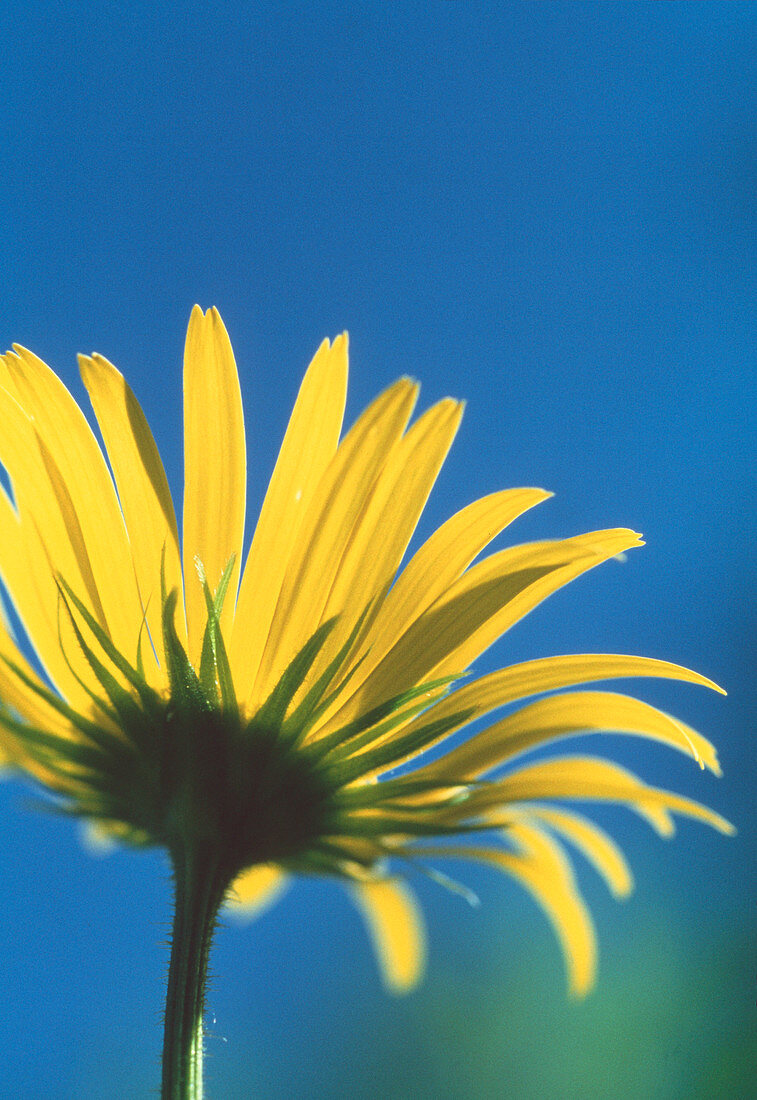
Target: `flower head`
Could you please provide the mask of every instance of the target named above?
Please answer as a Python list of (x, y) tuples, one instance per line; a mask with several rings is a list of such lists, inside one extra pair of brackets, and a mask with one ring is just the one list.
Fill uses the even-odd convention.
[[(19, 346), (3, 358), (0, 377), (0, 458), (10, 477), (12, 496), (0, 491), (0, 572), (39, 659), (39, 671), (25, 658), (8, 627), (0, 626), (0, 739), (7, 760), (43, 784), (62, 808), (131, 843), (164, 846), (176, 865), (198, 859), (230, 903), (252, 909), (293, 873), (326, 875), (346, 882), (367, 918), (390, 987), (407, 988), (418, 977), (422, 956), (421, 921), (401, 871), (462, 857), (494, 866), (521, 882), (546, 912), (561, 939), (573, 991), (589, 989), (595, 966), (595, 933), (562, 844), (581, 849), (619, 897), (631, 891), (631, 877), (623, 855), (606, 833), (563, 801), (615, 802), (629, 806), (663, 836), (672, 834), (674, 812), (732, 832), (725, 819), (687, 798), (647, 785), (629, 771), (592, 755), (522, 761), (529, 750), (578, 733), (618, 731), (663, 741), (718, 774), (716, 751), (701, 735), (661, 711), (624, 694), (566, 688), (621, 677), (666, 677), (718, 688), (704, 677), (673, 664), (641, 657), (589, 654), (537, 659), (455, 684), (485, 649), (552, 592), (608, 558), (641, 544), (635, 533), (620, 529), (512, 547), (476, 559), (507, 525), (550, 494), (529, 488), (496, 492), (455, 514), (398, 569), (461, 418), (461, 404), (443, 399), (409, 426), (419, 387), (404, 377), (375, 399), (340, 442), (347, 378), (347, 337), (322, 343), (305, 376), (244, 564), (246, 457), (241, 395), (230, 342), (217, 311), (193, 309), (187, 336), (184, 371), (185, 475), (182, 548), (166, 475), (144, 415), (122, 375), (100, 355), (79, 359), (111, 469), (82, 413), (53, 371)], [(470, 723), (531, 697), (464, 740), (453, 736)]]

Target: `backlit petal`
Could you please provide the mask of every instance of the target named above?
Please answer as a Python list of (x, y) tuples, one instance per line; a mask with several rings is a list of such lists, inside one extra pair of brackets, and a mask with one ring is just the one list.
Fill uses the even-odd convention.
[(394, 446), (376, 482), (370, 499), (354, 527), (322, 615), (323, 621), (337, 614), (339, 619), (312, 673), (313, 680), (346, 641), (367, 603), (385, 595), (393, 579), (459, 425), (463, 409), (462, 405), (448, 399), (430, 408)]
[(361, 416), (342, 442), (322, 478), (300, 529), (283, 583), (254, 691), (255, 700), (264, 700), (294, 655), (318, 627), (331, 589), (354, 528), (370, 498), (374, 484), (394, 444), (404, 430), (417, 397), (417, 386), (408, 379), (401, 379), (377, 398)]
[[(114, 476), (125, 520), (141, 598), (152, 638), (160, 650), (162, 646), (160, 591), (159, 583), (161, 567), (164, 563), (167, 589), (178, 588), (180, 596), (183, 590), (176, 518), (165, 472), (153, 437), (140, 406), (122, 374), (102, 356), (79, 357), (80, 371), (99, 423)], [(183, 632), (183, 621), (177, 627)]]
[[(6, 362), (21, 405), (32, 423), (45, 470), (66, 525), (67, 533), (84, 573), (87, 562), (97, 594), (80, 591), (81, 598), (90, 595), (93, 611), (104, 615), (104, 625), (118, 648), (133, 655), (142, 615), (125, 527), (109, 471), (92, 431), (78, 406), (56, 375), (32, 353), (16, 346), (16, 355), (6, 356)], [(54, 558), (55, 567), (62, 569)]]
[(240, 698), (247, 698), (255, 679), (283, 581), (301, 525), (319, 483), (337, 448), (345, 406), (347, 381), (347, 337), (344, 333), (331, 345), (324, 341), (307, 370), (300, 389), (260, 514), (241, 581), (230, 653), (232, 669)]
[(524, 820), (534, 819), (544, 823), (579, 849), (603, 877), (616, 898), (625, 898), (632, 892), (633, 880), (631, 872), (622, 850), (606, 832), (587, 818), (572, 810), (568, 810), (528, 803), (521, 808), (513, 806), (512, 811), (520, 814)]
[(568, 973), (569, 991), (576, 996), (584, 996), (591, 988), (595, 981), (597, 950), (595, 929), (589, 912), (580, 894), (569, 862), (559, 846), (541, 830), (523, 825), (516, 825), (507, 833), (521, 851), (514, 853), (490, 849), (462, 849), (465, 856), (494, 866), (510, 875), (529, 891), (550, 920), (561, 944)]
[(423, 614), (410, 623), (384, 658), (366, 677), (363, 685), (329, 722), (329, 729), (349, 720), (359, 711), (367, 710), (413, 684), (448, 674), (460, 673), (507, 629), (550, 594), (582, 573), (623, 550), (638, 544), (638, 537), (631, 531), (615, 530), (594, 533), (558, 542), (543, 542), (512, 548), (491, 556), (469, 570)]
[(408, 992), (420, 980), (425, 964), (425, 934), (421, 913), (409, 888), (399, 880), (385, 880), (356, 882), (350, 886), (353, 897), (365, 920), (375, 951), (385, 985), (394, 993)]
[(474, 502), (450, 518), (419, 549), (397, 579), (380, 608), (363, 647), (356, 656), (364, 659), (358, 675), (350, 684), (350, 694), (363, 682), (397, 641), (406, 626), (430, 607), (463, 573), (477, 555), (511, 522), (526, 511), (552, 495), (544, 490), (527, 488), (501, 491)]
[(470, 738), (466, 743), (455, 749), (430, 769), (436, 774), (456, 777), (473, 777), (490, 771), (515, 756), (543, 743), (584, 733), (617, 732), (642, 736), (660, 741), (689, 755), (716, 774), (720, 774), (716, 753), (712, 744), (690, 727), (648, 704), (628, 696), (603, 692), (576, 692), (557, 695), (531, 703)]
[(213, 592), (233, 554), (235, 560), (221, 619), (222, 629), (229, 632), (233, 621), (241, 559), (245, 513), (246, 481), (246, 459), (244, 421), (237, 369), (228, 336), (217, 310), (211, 309), (205, 314), (195, 305), (191, 315), (186, 339), (184, 363), (184, 430), (185, 440), (183, 534), (183, 560), (186, 609), (190, 659), (198, 661), (206, 622), (206, 606), (196, 567), (197, 557), (202, 562), (210, 587)]
[(598, 758), (573, 756), (542, 761), (521, 768), (486, 789), (491, 801), (516, 802), (534, 799), (564, 798), (578, 800), (623, 802), (633, 805), (660, 805), (667, 810), (704, 821), (725, 835), (732, 835), (735, 831), (732, 825), (719, 815), (696, 802), (673, 793), (643, 784), (633, 773), (618, 765)]

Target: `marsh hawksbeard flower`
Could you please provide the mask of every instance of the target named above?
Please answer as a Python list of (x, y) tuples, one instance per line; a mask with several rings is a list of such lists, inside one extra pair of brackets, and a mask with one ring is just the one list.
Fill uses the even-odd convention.
[[(270, 898), (291, 874), (326, 875), (346, 885), (365, 914), (389, 987), (407, 989), (419, 976), (424, 948), (420, 918), (403, 874), (453, 857), (483, 862), (513, 877), (535, 897), (560, 935), (572, 991), (584, 994), (594, 981), (595, 935), (563, 845), (566, 841), (590, 859), (618, 897), (629, 893), (632, 880), (622, 853), (606, 833), (563, 801), (624, 803), (667, 837), (676, 812), (731, 832), (723, 818), (692, 800), (648, 785), (625, 768), (586, 754), (522, 761), (529, 750), (578, 733), (615, 731), (663, 741), (718, 774), (716, 751), (699, 733), (650, 705), (616, 692), (560, 689), (621, 677), (666, 677), (720, 689), (699, 674), (660, 660), (618, 655), (575, 655), (532, 660), (453, 685), (488, 646), (555, 590), (602, 562), (641, 544), (636, 534), (620, 528), (507, 548), (476, 560), (505, 526), (550, 494), (530, 487), (493, 493), (455, 514), (398, 569), (461, 418), (462, 405), (445, 398), (409, 425), (419, 387), (404, 377), (375, 399), (340, 442), (347, 378), (347, 337), (323, 343), (305, 375), (243, 568), (246, 456), (240, 387), (229, 339), (217, 311), (194, 308), (187, 333), (184, 367), (185, 472), (182, 550), (166, 476), (144, 415), (121, 374), (99, 354), (79, 359), (111, 469), (82, 413), (53, 371), (20, 346), (4, 357), (0, 382), (0, 454), (13, 494), (0, 493), (0, 566), (3, 582), (39, 658), (40, 672), (24, 656), (8, 628), (0, 626), (0, 720), (6, 761), (35, 777), (63, 808), (128, 843), (164, 846), (173, 862), (178, 890), (175, 941), (196, 936), (195, 951), (207, 957), (214, 916), (222, 903), (252, 908)], [(191, 993), (191, 948), (172, 967), (175, 1000), (194, 996), (194, 1017), (169, 1006), (166, 1031), (198, 1028), (203, 982)], [(464, 740), (454, 736), (467, 724), (534, 696)], [(196, 1079), (201, 1049), (195, 1033), (192, 1057)], [(168, 1081), (163, 1095), (185, 1095)]]

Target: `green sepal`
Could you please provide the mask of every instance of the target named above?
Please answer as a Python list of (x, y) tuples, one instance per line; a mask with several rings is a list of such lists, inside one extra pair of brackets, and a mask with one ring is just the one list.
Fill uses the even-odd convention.
[(133, 725), (135, 717), (143, 713), (134, 698), (115, 678), (96, 656), (85, 640), (75, 620), (65, 594), (61, 591), (61, 601), (66, 610), (80, 648), (93, 672), (112, 704), (112, 709), (99, 699), (76, 674), (69, 664), (70, 669), (83, 689), (103, 712), (114, 721), (126, 727)]
[(123, 820), (112, 818), (113, 807), (105, 802), (90, 798), (85, 795), (80, 798), (71, 795), (71, 801), (64, 804), (38, 799), (29, 799), (31, 807), (46, 813), (69, 818), (84, 819), (103, 826), (106, 832), (112, 834), (114, 840), (139, 848), (154, 847), (159, 842), (146, 830), (129, 824)]
[(152, 710), (160, 706), (161, 701), (157, 692), (148, 685), (146, 681), (120, 652), (100, 625), (62, 576), (58, 575), (57, 580), (59, 588), (63, 588), (79, 612), (101, 647), (112, 663), (137, 692), (145, 708)]
[(467, 721), (474, 713), (475, 709), (471, 708), (442, 719), (431, 720), (418, 728), (383, 743), (335, 765), (333, 775), (338, 784), (346, 784), (362, 776), (386, 770), (409, 755), (417, 753)]
[(468, 794), (450, 795), (444, 792), (456, 792), (461, 788), (468, 788), (475, 785), (477, 781), (442, 782), (434, 779), (416, 779), (414, 774), (387, 779), (375, 783), (365, 783), (341, 789), (334, 797), (335, 806), (352, 809), (391, 807), (390, 803), (400, 803), (417, 795), (438, 792), (443, 799), (443, 806), (456, 804), (467, 799)]
[(220, 626), (220, 617), (236, 555), (232, 554), (224, 570), (214, 595), (210, 591), (204, 567), (199, 558), (195, 559), (196, 568), (203, 588), (207, 611), (207, 621), (204, 634), (200, 665), (200, 681), (204, 691), (209, 697), (216, 696), (220, 688), (220, 704), (227, 713), (238, 714), (238, 705), (229, 662)]
[[(391, 835), (424, 837), (465, 835), (493, 831), (497, 827), (486, 821), (476, 821), (457, 823), (445, 823), (432, 813), (425, 819), (421, 813), (410, 814), (389, 813), (379, 810), (373, 816), (365, 815), (350, 816), (349, 821), (350, 834), (358, 837), (373, 838), (382, 838)], [(464, 848), (460, 848), (461, 856), (464, 855)]]
[(301, 686), (328, 636), (336, 624), (338, 617), (334, 617), (321, 624), (292, 660), (263, 705), (251, 720), (248, 726), (267, 729), (281, 729), (286, 712), (292, 700)]
[(337, 686), (326, 695), (327, 689), (333, 682), (353, 647), (371, 606), (369, 604), (361, 614), (346, 641), (283, 725), (282, 732), (285, 737), (295, 733), (300, 742), (319, 718), (324, 713), (354, 675), (368, 654), (364, 654), (353, 666)]
[(142, 656), (142, 643), (143, 633), (146, 628), (146, 615), (147, 607), (143, 611), (143, 615), (137, 642), (136, 663), (136, 670), (141, 679), (145, 680), (144, 668), (144, 664)]
[(407, 707), (408, 703), (448, 685), (460, 678), (457, 674), (421, 684), (396, 695), (360, 715), (350, 723), (313, 742), (311, 749), (318, 759), (329, 754), (339, 759), (346, 755), (351, 755), (362, 747), (383, 736), (393, 728), (438, 701), (424, 699), (414, 707)]
[(103, 761), (103, 752), (101, 748), (83, 744), (77, 741), (60, 736), (16, 720), (7, 713), (0, 713), (0, 723), (15, 735), (39, 762), (49, 767), (48, 753), (52, 755), (52, 762), (63, 760), (86, 770), (99, 769)]
[[(377, 861), (383, 858), (383, 852), (377, 843), (365, 837), (355, 838), (349, 837), (346, 844), (340, 843), (340, 835), (335, 835), (319, 838), (315, 846), (311, 848), (303, 858), (292, 862), (291, 869), (296, 872), (335, 875), (341, 878), (354, 879), (354, 875), (343, 867), (348, 864), (358, 865), (368, 871), (374, 867)], [(358, 845), (362, 845), (364, 850), (358, 851)]]
[[(57, 613), (57, 624), (58, 639), (61, 653), (70, 673), (81, 688), (89, 697), (102, 714), (110, 721), (117, 724), (119, 719), (116, 711), (92, 689), (84, 681), (79, 675), (70, 660), (64, 645), (60, 625), (60, 607), (63, 603), (73, 624), (72, 614), (66, 602), (66, 596), (59, 590), (59, 595)], [(79, 634), (74, 623), (75, 633)], [(80, 641), (80, 648), (84, 648)]]
[[(397, 857), (407, 860), (415, 871), (424, 875), (437, 885), (468, 902), (472, 908), (478, 908), (481, 904), (480, 899), (476, 893), (464, 884), (435, 868), (427, 866), (420, 862), (420, 857), (425, 856), (425, 852), (423, 848), (415, 850), (410, 849), (392, 853)], [(464, 848), (454, 853), (458, 858), (464, 853)]]
[(174, 625), (174, 615), (179, 593), (175, 588), (163, 598), (162, 619), (164, 646), (171, 692), (171, 701), (180, 708), (210, 711), (214, 709), (213, 698), (207, 696), (187, 655), (180, 641)]

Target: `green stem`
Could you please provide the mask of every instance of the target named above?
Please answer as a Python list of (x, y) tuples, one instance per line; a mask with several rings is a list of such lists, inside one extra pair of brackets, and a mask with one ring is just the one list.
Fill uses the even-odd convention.
[(161, 1100), (203, 1100), (203, 1019), (208, 960), (218, 911), (228, 884), (225, 877), (221, 877), (216, 861), (197, 852), (173, 853), (176, 894), (165, 1018)]

